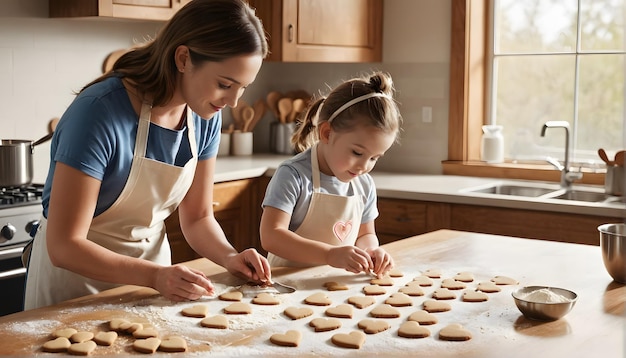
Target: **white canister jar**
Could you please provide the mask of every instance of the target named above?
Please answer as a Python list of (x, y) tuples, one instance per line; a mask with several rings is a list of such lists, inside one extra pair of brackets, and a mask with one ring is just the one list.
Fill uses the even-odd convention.
[(503, 127), (499, 125), (483, 125), (482, 127), (483, 133), (481, 143), (481, 150), (480, 152), (481, 160), (490, 163), (502, 163), (504, 160), (504, 140), (502, 132)]

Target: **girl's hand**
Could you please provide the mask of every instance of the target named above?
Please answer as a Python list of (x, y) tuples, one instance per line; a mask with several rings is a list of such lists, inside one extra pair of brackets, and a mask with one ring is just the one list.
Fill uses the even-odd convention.
[(181, 265), (174, 265), (172, 266), (166, 266), (158, 269), (153, 287), (161, 293), (166, 298), (175, 301), (197, 300), (205, 295), (214, 295), (214, 287), (210, 280), (206, 277), (203, 272)]
[(249, 248), (229, 258), (225, 268), (232, 274), (237, 276), (254, 282), (265, 283), (271, 283), (271, 269), (269, 263), (266, 258), (259, 254), (255, 249)]
[(338, 246), (340, 247), (331, 248), (328, 253), (327, 260), (327, 264), (334, 267), (341, 268), (353, 273), (368, 272), (374, 268), (374, 263), (367, 252), (355, 246)]
[(381, 277), (389, 271), (394, 267), (394, 263), (393, 259), (390, 254), (380, 247), (375, 248), (366, 250), (373, 262), (373, 267), (372, 271), (376, 276)]

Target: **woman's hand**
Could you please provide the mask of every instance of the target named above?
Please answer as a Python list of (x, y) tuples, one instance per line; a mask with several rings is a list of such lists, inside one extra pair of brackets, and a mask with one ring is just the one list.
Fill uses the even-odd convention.
[(372, 271), (376, 276), (381, 277), (394, 267), (394, 263), (393, 259), (390, 254), (380, 247), (370, 249), (366, 249), (366, 251), (369, 255), (374, 263)]
[(258, 283), (271, 283), (271, 269), (269, 263), (266, 258), (259, 254), (255, 249), (249, 248), (229, 258), (225, 267), (230, 273), (239, 277)]
[(197, 300), (205, 295), (214, 295), (214, 286), (203, 272), (181, 265), (174, 265), (160, 268), (157, 272), (153, 287), (161, 293), (166, 298), (175, 301)]
[(341, 246), (332, 248), (328, 251), (327, 260), (328, 265), (339, 268), (342, 268), (350, 272), (357, 273), (364, 272), (368, 273), (374, 269), (374, 263), (367, 252), (355, 246)]

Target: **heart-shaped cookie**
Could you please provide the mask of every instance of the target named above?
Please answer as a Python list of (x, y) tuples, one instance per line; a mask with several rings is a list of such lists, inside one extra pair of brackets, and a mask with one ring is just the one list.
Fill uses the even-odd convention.
[(209, 310), (209, 309), (207, 305), (198, 304), (200, 305), (196, 305), (189, 307), (184, 308), (181, 312), (182, 315), (187, 317), (200, 318), (205, 318)]
[(466, 302), (483, 302), (488, 300), (488, 298), (487, 294), (477, 291), (467, 290), (463, 292), (462, 299), (462, 300)]
[(101, 332), (97, 332), (93, 339), (98, 345), (103, 346), (110, 346), (114, 343), (118, 336), (117, 332), (113, 331), (103, 332), (105, 331), (99, 331)]
[(470, 272), (461, 272), (454, 276), (454, 278), (455, 280), (468, 283), (471, 282), (473, 282), (474, 278), (472, 273)]
[(185, 352), (187, 349), (187, 343), (185, 339), (179, 336), (171, 336), (162, 340), (158, 348), (159, 351), (168, 352)]
[(127, 320), (122, 318), (115, 318), (110, 321), (109, 324), (110, 329), (114, 331), (122, 331), (124, 330), (120, 327), (123, 325), (126, 325), (131, 323)]
[(490, 282), (482, 282), (478, 284), (477, 289), (479, 291), (490, 293), (500, 292), (501, 288), (497, 286), (494, 282), (488, 281)]
[(231, 304), (223, 309), (224, 313), (229, 314), (249, 314), (253, 311), (252, 310), (249, 304), (242, 302), (236, 302)]
[(437, 289), (433, 292), (432, 297), (438, 300), (447, 300), (454, 299), (456, 298), (456, 294), (448, 289), (446, 288), (440, 288), (438, 289)]
[(119, 325), (119, 329), (120, 331), (132, 334), (134, 331), (138, 330), (143, 329), (143, 325), (144, 324), (127, 321), (129, 322), (124, 322)]
[(303, 318), (310, 316), (314, 313), (313, 310), (307, 307), (300, 307), (302, 308), (294, 307), (287, 307), (284, 312), (286, 316), (287, 316), (293, 320), (295, 320)]
[(297, 347), (301, 340), (302, 336), (301, 332), (294, 330), (289, 330), (284, 334), (277, 333), (270, 336), (270, 342), (277, 345), (281, 346), (292, 347)]
[(64, 329), (59, 329), (53, 332), (52, 335), (53, 338), (64, 337), (69, 339), (72, 335), (78, 332), (76, 329), (72, 328), (62, 328)]
[(358, 322), (358, 327), (364, 330), (365, 333), (370, 334), (374, 334), (382, 332), (390, 328), (390, 324), (388, 322), (381, 320), (376, 320), (364, 319)]
[(228, 328), (228, 320), (225, 316), (221, 315), (215, 315), (217, 316), (208, 317), (203, 319), (200, 323), (203, 327), (219, 329), (224, 329)]
[(392, 268), (388, 273), (389, 276), (393, 278), (397, 278), (405, 276), (404, 275), (402, 271), (396, 268)]
[(424, 310), (430, 313), (442, 312), (449, 311), (451, 310), (451, 306), (447, 302), (432, 300), (426, 300), (423, 304), (423, 306)]
[(398, 307), (402, 307), (411, 306), (413, 303), (410, 297), (407, 295), (401, 292), (396, 292), (398, 293), (393, 293), (390, 297), (385, 300), (385, 303), (391, 305), (389, 306)]
[(368, 285), (363, 288), (363, 290), (364, 294), (369, 296), (376, 295), (382, 295), (386, 293), (386, 289), (384, 287), (377, 285)]
[(443, 340), (452, 341), (465, 341), (471, 339), (473, 334), (464, 328), (459, 324), (450, 324), (439, 331), (439, 339)]
[(69, 354), (76, 355), (88, 355), (96, 349), (97, 345), (94, 341), (90, 340), (86, 341), (72, 344), (67, 350)]
[(367, 296), (353, 296), (348, 298), (347, 302), (351, 304), (360, 309), (367, 307), (375, 303), (376, 301), (373, 297)]
[(419, 285), (415, 284), (413, 285), (408, 285), (399, 289), (399, 292), (403, 293), (409, 296), (421, 296), (425, 295), (423, 290)]
[(243, 297), (243, 293), (240, 291), (236, 290), (232, 290), (233, 291), (224, 292), (217, 297), (221, 300), (226, 301), (241, 301)]
[(347, 304), (340, 304), (340, 305), (326, 309), (325, 314), (330, 317), (343, 318), (352, 318), (353, 312), (353, 308), (351, 305)]
[(411, 282), (406, 285), (411, 285), (414, 283), (418, 284), (420, 286), (424, 287), (433, 285), (433, 282), (431, 278), (425, 275), (421, 275), (414, 278), (412, 282)]
[(318, 292), (307, 297), (304, 301), (306, 304), (318, 306), (325, 306), (330, 305), (333, 303), (332, 302), (325, 293), (321, 292)]
[(42, 348), (44, 352), (54, 353), (65, 352), (71, 345), (71, 343), (68, 338), (64, 337), (58, 337), (54, 339), (44, 343)]
[(280, 304), (280, 302), (273, 294), (266, 292), (262, 292), (258, 294), (257, 294), (252, 301), (253, 304), (266, 305), (276, 305)]
[(337, 345), (337, 346), (345, 348), (360, 349), (364, 342), (366, 337), (364, 333), (360, 331), (353, 331), (348, 334), (339, 333), (332, 336), (331, 340), (333, 344)]
[(442, 274), (441, 270), (433, 268), (434, 269), (429, 269), (423, 272), (424, 275), (430, 278), (441, 278)]
[(139, 339), (134, 341), (132, 346), (135, 351), (142, 353), (148, 353), (150, 354), (155, 352), (159, 347), (162, 341), (158, 338), (153, 337), (145, 339)]
[(458, 290), (466, 288), (466, 284), (460, 281), (457, 281), (453, 279), (449, 278), (442, 280), (441, 285), (442, 288), (445, 288), (451, 290)]
[(324, 283), (324, 287), (326, 287), (328, 291), (332, 291), (347, 290), (349, 289), (349, 287), (343, 283), (341, 283), (332, 281), (330, 282), (326, 282)]
[(381, 304), (373, 309), (370, 313), (371, 316), (377, 318), (396, 318), (400, 317), (400, 312), (395, 308), (388, 304)]
[(425, 327), (420, 326), (419, 322), (413, 321), (406, 321), (400, 325), (398, 332), (398, 336), (406, 338), (424, 338), (430, 336), (430, 331)]
[(338, 319), (334, 318), (315, 318), (309, 322), (309, 326), (313, 327), (316, 332), (321, 332), (330, 331), (341, 327), (341, 323)]
[(152, 328), (143, 328), (132, 333), (133, 337), (137, 339), (144, 339), (152, 337), (158, 337), (158, 332), (156, 329)]
[(80, 343), (91, 340), (93, 339), (94, 335), (92, 332), (84, 331), (80, 331), (75, 333), (70, 337), (70, 341), (74, 343)]
[(517, 285), (519, 282), (516, 280), (512, 278), (505, 276), (496, 276), (490, 280), (495, 283), (497, 285)]
[(420, 311), (413, 312), (408, 318), (409, 321), (413, 321), (417, 322), (421, 325), (431, 325), (435, 324), (439, 321), (438, 320), (435, 316), (428, 312), (424, 310), (418, 310)]
[(387, 286), (392, 286), (394, 285), (394, 281), (393, 280), (390, 276), (386, 275), (382, 276), (384, 277), (376, 278), (374, 278), (370, 280), (370, 284), (372, 285)]

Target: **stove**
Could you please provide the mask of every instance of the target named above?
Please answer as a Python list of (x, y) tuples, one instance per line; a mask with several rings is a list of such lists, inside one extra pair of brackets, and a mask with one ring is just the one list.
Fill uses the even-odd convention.
[(43, 184), (32, 184), (27, 186), (11, 187), (0, 187), (0, 290), (3, 294), (3, 302), (0, 306), (0, 316), (21, 311), (23, 307), (24, 292), (26, 269), (22, 264), (21, 257), (24, 248), (32, 238), (30, 233), (39, 223), (42, 212), (42, 203)]

